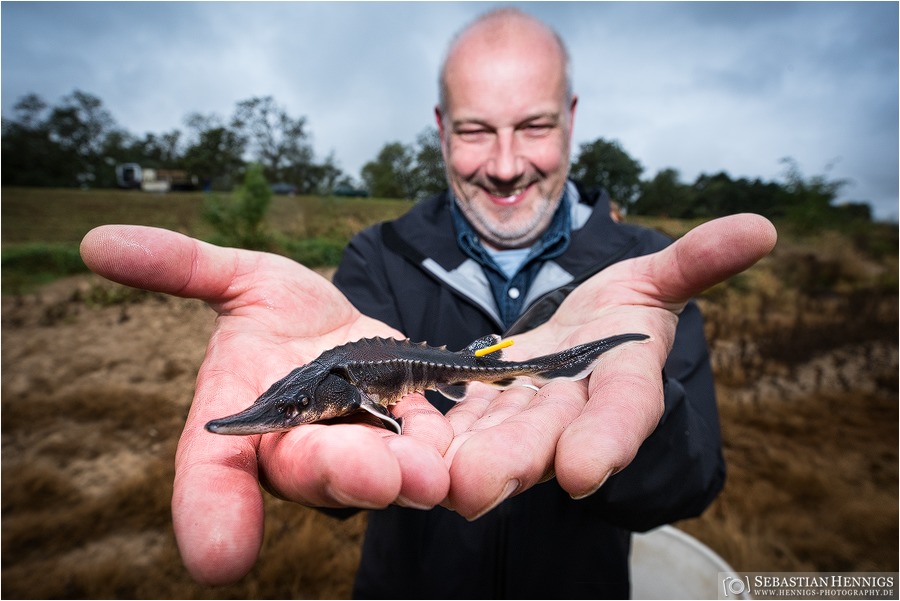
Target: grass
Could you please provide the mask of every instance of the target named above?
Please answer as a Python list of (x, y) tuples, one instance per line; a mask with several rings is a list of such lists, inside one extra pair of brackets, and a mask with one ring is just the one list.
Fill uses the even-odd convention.
[(20, 245), (12, 246), (3, 251), (2, 260), (3, 284), (4, 292), (20, 292), (38, 285), (50, 282), (61, 277), (88, 271), (81, 259), (77, 245), (26, 243)]
[[(7, 598), (349, 598), (366, 515), (343, 522), (267, 496), (265, 541), (258, 564), (240, 584), (212, 589), (193, 583), (181, 565), (171, 528), (173, 457), (213, 317), (202, 303), (151, 294), (79, 277), (45, 286), (3, 297), (2, 464), (2, 574)], [(896, 571), (898, 567), (898, 502), (897, 231), (875, 225), (869, 238), (856, 231), (782, 236), (772, 256), (701, 296), (717, 383), (728, 477), (725, 491), (702, 517), (678, 523), (742, 571)], [(161, 226), (205, 239), (213, 234), (201, 220), (202, 194), (149, 195), (127, 191), (2, 190), (3, 290), (20, 274), (56, 277), (79, 270), (76, 248), (83, 234), (96, 225), (118, 222)], [(367, 225), (399, 215), (411, 205), (391, 200), (275, 197), (266, 226), (282, 252), (304, 262), (334, 264), (348, 238)], [(629, 217), (633, 221), (679, 236), (697, 223)]]
[[(149, 194), (135, 191), (20, 188), (3, 188), (2, 193), (3, 293), (21, 293), (63, 276), (86, 271), (78, 252), (80, 241), (91, 228), (106, 224), (126, 224), (162, 227), (204, 240), (214, 240), (216, 232), (202, 219), (204, 193)], [(352, 236), (366, 226), (398, 216), (410, 208), (410, 202), (394, 200), (301, 196), (297, 197), (275, 196), (265, 222), (266, 231), (273, 242), (271, 250), (312, 267), (333, 266), (339, 261), (342, 250)]]
[(202, 193), (147, 194), (135, 191), (28, 188), (2, 188), (2, 235), (3, 247), (31, 243), (51, 243), (77, 246), (87, 231), (99, 225), (115, 223), (158, 226), (201, 238), (210, 234), (201, 221)]
[(726, 460), (730, 475), (724, 492), (702, 517), (679, 525), (713, 547), (741, 571), (893, 571), (897, 569), (897, 437), (898, 405), (890, 396), (824, 391), (792, 399), (788, 404), (776, 397), (750, 404), (732, 399), (726, 389), (719, 392)]
[[(200, 192), (156, 194), (116, 190), (84, 190), (25, 188), (2, 188), (2, 239), (4, 249), (13, 245), (50, 243), (77, 246), (88, 231), (97, 226), (112, 223), (157, 226), (203, 239), (209, 238), (214, 232), (201, 218), (204, 194)], [(361, 228), (375, 222), (396, 217), (410, 208), (410, 202), (395, 200), (323, 197), (309, 196), (275, 196), (266, 219), (268, 230), (284, 236), (302, 238), (315, 237), (346, 241)]]

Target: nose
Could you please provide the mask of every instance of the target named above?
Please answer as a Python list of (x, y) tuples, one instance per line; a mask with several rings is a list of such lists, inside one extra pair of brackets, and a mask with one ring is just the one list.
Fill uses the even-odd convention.
[(518, 154), (514, 131), (502, 130), (497, 133), (490, 157), (486, 164), (486, 172), (489, 177), (500, 182), (513, 182), (522, 176), (524, 160)]

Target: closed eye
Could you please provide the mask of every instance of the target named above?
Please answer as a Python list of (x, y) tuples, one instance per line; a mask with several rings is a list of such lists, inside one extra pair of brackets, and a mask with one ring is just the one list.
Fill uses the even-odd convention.
[(531, 123), (521, 128), (528, 137), (541, 137), (545, 136), (555, 128), (555, 125), (547, 123)]
[(490, 131), (483, 128), (460, 129), (456, 133), (459, 138), (464, 141), (470, 143), (484, 141), (490, 136)]

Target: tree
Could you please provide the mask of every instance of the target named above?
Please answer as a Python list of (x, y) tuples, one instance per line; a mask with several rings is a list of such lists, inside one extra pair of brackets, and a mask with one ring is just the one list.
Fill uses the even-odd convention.
[(199, 177), (205, 189), (231, 189), (235, 178), (242, 170), (245, 164), (243, 158), (246, 142), (238, 133), (225, 127), (219, 118), (213, 115), (205, 116), (194, 112), (186, 118), (186, 123), (191, 132), (191, 139), (181, 161), (184, 169)]
[(306, 121), (305, 117), (291, 118), (285, 110), (277, 105), (271, 95), (262, 98), (256, 97), (239, 102), (231, 122), (231, 127), (237, 134), (245, 139), (252, 159), (262, 165), (268, 178), (272, 181), (284, 181), (298, 184), (305, 179), (305, 173), (313, 163), (313, 151), (306, 132)]
[(579, 153), (571, 168), (571, 177), (588, 188), (597, 187), (605, 188), (613, 200), (617, 201), (624, 209), (628, 210), (640, 191), (640, 178), (643, 168), (639, 163), (626, 153), (618, 141), (609, 141), (599, 138), (593, 142), (585, 143), (580, 146)]
[(62, 105), (53, 109), (47, 121), (50, 139), (57, 144), (66, 163), (71, 166), (74, 184), (83, 185), (93, 185), (104, 170), (108, 168), (102, 156), (102, 150), (105, 136), (114, 129), (115, 123), (110, 113), (103, 107), (99, 98), (76, 89), (72, 94), (64, 98)]
[(692, 186), (693, 194), (693, 201), (690, 213), (692, 218), (697, 216), (704, 217), (719, 216), (727, 214), (731, 207), (746, 205), (744, 198), (746, 191), (739, 183), (732, 180), (728, 174), (723, 171), (711, 176), (701, 174)]
[(104, 154), (108, 148), (107, 137), (116, 136), (119, 142), (125, 140), (126, 134), (118, 129), (111, 115), (102, 105), (100, 99), (76, 89), (71, 95), (65, 97), (60, 105), (51, 108), (37, 95), (29, 94), (17, 103), (15, 109), (18, 120), (3, 120), (3, 183), (8, 185), (67, 186), (108, 185), (115, 180), (109, 162), (116, 160)]
[(330, 195), (338, 185), (339, 182), (344, 175), (342, 170), (337, 165), (333, 154), (331, 154), (321, 163), (310, 164), (306, 171), (305, 176), (299, 186), (300, 193), (312, 193), (322, 195)]
[(414, 153), (413, 149), (399, 142), (385, 144), (375, 160), (367, 163), (362, 168), (361, 175), (371, 195), (375, 197), (413, 199), (415, 192), (413, 188)]
[(704, 174), (699, 175), (692, 187), (694, 194), (692, 216), (703, 217), (714, 217), (746, 212), (754, 212), (771, 218), (778, 217), (778, 207), (784, 192), (777, 184), (764, 182), (758, 178), (752, 181), (745, 178), (733, 180), (724, 171), (711, 176)]
[(13, 107), (17, 118), (16, 121), (24, 127), (30, 129), (34, 129), (39, 128), (43, 120), (42, 114), (47, 110), (48, 105), (38, 94), (30, 93), (21, 98)]
[(140, 143), (142, 158), (141, 162), (142, 166), (154, 168), (165, 168), (174, 169), (182, 166), (183, 156), (180, 150), (182, 139), (182, 133), (178, 130), (172, 130), (171, 132), (160, 134), (147, 133)]
[(427, 127), (418, 134), (414, 145), (406, 145), (398, 141), (384, 145), (376, 159), (365, 164), (361, 171), (361, 178), (372, 196), (413, 199), (420, 200), (429, 197), (448, 188), (439, 135), (435, 127)]
[(804, 178), (796, 161), (789, 157), (780, 160), (785, 166), (785, 182), (784, 189), (786, 193), (783, 197), (786, 201), (785, 214), (800, 231), (810, 231), (824, 227), (838, 225), (847, 213), (837, 210), (832, 203), (849, 181), (845, 180), (829, 181), (822, 175)]
[(633, 211), (638, 214), (645, 215), (658, 215), (674, 217), (685, 217), (690, 214), (693, 200), (690, 188), (680, 182), (680, 176), (677, 170), (669, 168), (660, 171), (652, 180), (642, 183), (640, 195), (633, 205)]
[(14, 119), (4, 118), (2, 122), (2, 185), (37, 186), (68, 185), (66, 172), (57, 159), (58, 147), (50, 138), (46, 120), (48, 106), (41, 97), (35, 94), (27, 94), (14, 105)]
[(427, 127), (417, 137), (416, 143), (418, 148), (415, 152), (415, 164), (412, 175), (411, 189), (416, 199), (420, 200), (431, 196), (442, 191), (447, 188), (447, 179), (438, 130), (434, 127)]

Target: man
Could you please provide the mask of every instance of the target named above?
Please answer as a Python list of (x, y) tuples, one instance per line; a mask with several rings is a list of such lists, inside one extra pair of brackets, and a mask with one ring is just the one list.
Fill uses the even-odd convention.
[[(190, 572), (201, 582), (222, 583), (240, 578), (254, 563), (262, 538), (262, 501), (258, 483), (280, 497), (317, 507), (385, 509), (371, 514), (355, 594), (364, 597), (620, 597), (628, 595), (627, 563), (630, 533), (700, 512), (720, 488), (723, 475), (712, 386), (699, 316), (688, 298), (754, 263), (774, 246), (774, 231), (764, 219), (742, 215), (702, 226), (669, 247), (653, 232), (614, 223), (603, 204), (565, 179), (576, 101), (569, 88), (566, 51), (555, 34), (537, 21), (515, 10), (501, 10), (481, 18), (454, 39), (442, 70), (440, 107), (436, 111), (451, 191), (417, 206), (396, 222), (367, 230), (352, 242), (335, 278), (336, 288), (286, 258), (214, 247), (162, 230), (110, 226), (90, 232), (81, 246), (85, 261), (95, 271), (122, 283), (206, 300), (219, 314), (176, 459), (173, 519), (181, 553)], [(338, 344), (368, 336), (404, 336), (457, 348), (491, 331), (517, 333), (507, 358), (536, 356), (619, 333), (640, 332), (652, 338), (609, 351), (586, 382), (553, 381), (537, 392), (521, 387), (499, 393), (482, 386), (444, 416), (420, 394), (407, 396), (394, 410), (403, 419), (404, 435), (361, 424), (306, 425), (283, 434), (248, 437), (215, 436), (201, 429), (205, 421), (241, 410), (284, 373)]]
[[(567, 179), (571, 138), (577, 102), (569, 81), (568, 57), (560, 39), (541, 23), (511, 8), (486, 15), (464, 30), (452, 43), (441, 72), (439, 105), (436, 115), (451, 191), (416, 207), (397, 222), (370, 229), (352, 242), (334, 282), (362, 312), (391, 325), (413, 338), (458, 349), (485, 333), (534, 328), (529, 316), (557, 303), (533, 303), (540, 296), (586, 278), (614, 260), (656, 251), (668, 244), (662, 236), (612, 224), (607, 203), (595, 208)], [(635, 463), (589, 499), (574, 500), (552, 480), (515, 495), (522, 484), (512, 478), (500, 495), (475, 510), (473, 523), (445, 508), (427, 512), (398, 507), (371, 514), (355, 591), (357, 597), (541, 598), (628, 597), (629, 530), (645, 529), (701, 512), (722, 486), (724, 475), (712, 378), (699, 313), (692, 304), (681, 314), (675, 348), (666, 369), (666, 412), (661, 426), (639, 451)], [(485, 461), (504, 450), (487, 446), (472, 460)], [(430, 393), (431, 402), (446, 412), (453, 403)], [(535, 393), (519, 390), (517, 403), (531, 403)], [(532, 305), (526, 324), (513, 324)]]

